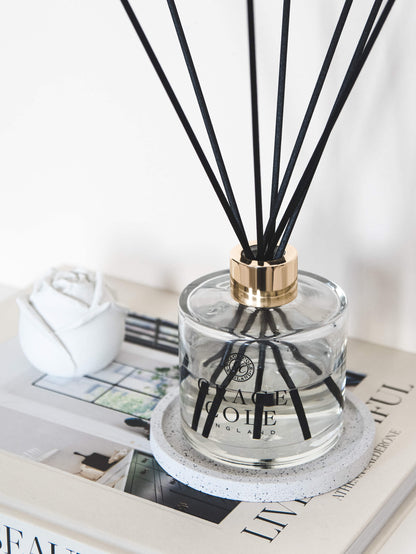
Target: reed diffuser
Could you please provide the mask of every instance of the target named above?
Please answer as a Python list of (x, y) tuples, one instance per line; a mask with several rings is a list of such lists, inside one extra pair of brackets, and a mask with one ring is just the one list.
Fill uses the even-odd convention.
[[(362, 441), (362, 427), (359, 436), (346, 438), (351, 406), (347, 409), (345, 389), (346, 319), (347, 299), (339, 286), (324, 278), (298, 270), (297, 252), (289, 240), (328, 140), (336, 122), (394, 4), (394, 0), (374, 1), (320, 137), (289, 200), (286, 196), (300, 152), (352, 5), (352, 0), (344, 1), (287, 165), (281, 173), (281, 152), (291, 1), (283, 0), (273, 162), (269, 218), (263, 223), (263, 194), (261, 180), (254, 1), (246, 0), (250, 75), (256, 239), (250, 243), (247, 237), (179, 14), (174, 0), (167, 2), (222, 182), (218, 180), (128, 0), (120, 0), (188, 136), (239, 242), (231, 251), (229, 271), (221, 271), (201, 278), (187, 286), (180, 297), (179, 312), (181, 385), (180, 390), (180, 429), (172, 430), (181, 436), (179, 449), (191, 452), (196, 465), (208, 464), (203, 472), (219, 482), (218, 471), (231, 480), (237, 476), (258, 481), (270, 471), (284, 481), (293, 469), (299, 476), (305, 467), (309, 468), (309, 481), (314, 460), (324, 463), (325, 457), (349, 448), (356, 442), (357, 455), (350, 460), (348, 473), (342, 460), (338, 459), (338, 468), (343, 465), (344, 471), (329, 470), (330, 478), (316, 487), (290, 490), (288, 497), (324, 492), (356, 476), (365, 466), (371, 451), (371, 441)], [(198, 488), (202, 488), (200, 476), (193, 481), (171, 461), (175, 456), (165, 432), (165, 438), (152, 440), (159, 462), (172, 474)], [(284, 499), (277, 490), (271, 494), (244, 495), (243, 499)], [(372, 425), (363, 408), (352, 404), (368, 428)], [(211, 488), (204, 483), (204, 489), (227, 496), (229, 487)], [(241, 498), (235, 491), (231, 497)]]

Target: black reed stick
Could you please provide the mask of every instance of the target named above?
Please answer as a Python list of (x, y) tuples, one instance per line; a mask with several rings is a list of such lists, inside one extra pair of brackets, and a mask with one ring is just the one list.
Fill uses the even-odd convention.
[[(386, 5), (375, 26), (374, 30), (366, 43), (365, 48), (361, 50), (362, 54), (354, 60), (354, 64), (349, 69), (348, 81), (343, 84), (338, 99), (338, 101), (331, 112), (332, 120), (328, 121), (329, 133), (330, 133), (345, 103), (378, 36), (393, 6), (395, 0), (389, 0)], [(314, 165), (310, 168), (309, 175), (300, 191), (299, 198), (293, 198), (294, 202), (292, 206), (288, 206), (290, 216), (287, 222), (287, 226), (284, 229), (283, 218), (279, 226), (284, 231), (277, 254), (284, 251), (304, 201), (308, 189), (328, 138), (327, 137), (323, 144), (318, 150), (318, 156)], [(380, 3), (375, 1), (375, 5)]]
[(263, 342), (259, 342), (259, 351), (257, 368), (256, 373), (255, 388), (255, 392), (259, 392), (262, 388), (264, 371), (265, 366), (266, 350), (266, 344)]
[[(317, 144), (275, 232), (274, 231), (278, 214), (321, 91), (353, 0), (346, 0), (331, 41), (283, 178), (279, 189), (279, 180), (287, 54), (290, 8), (290, 0), (284, 0), (283, 9), (276, 120), (270, 215), (264, 234), (263, 227), (259, 128), (257, 86), (256, 49), (253, 0), (247, 0), (247, 10), (249, 45), (253, 156), (257, 239), (257, 251), (255, 255), (261, 265), (265, 259), (281, 259), (330, 135), (343, 107), (396, 0), (388, 0), (377, 22), (374, 23), (384, 0), (375, 0), (372, 8), (323, 132)], [(249, 245), (215, 133), (174, 0), (167, 0), (209, 138), (224, 186), (224, 193), (178, 100), (128, 0), (120, 0), (178, 116), (244, 251), (245, 256), (249, 259), (253, 259), (253, 252)]]
[(144, 48), (146, 53), (156, 72), (180, 120), (203, 167), (226, 214), (241, 244), (246, 256), (250, 259), (251, 255), (251, 251), (247, 239), (234, 214), (208, 161), (196, 136), (175, 94), (154, 52), (133, 10), (128, 0), (120, 0)]
[(250, 73), (251, 99), (252, 127), (253, 158), (255, 194), (256, 216), (257, 246), (257, 259), (261, 264), (264, 260), (263, 227), (262, 200), (260, 157), (259, 129), (258, 112), (257, 85), (256, 53), (255, 48), (255, 30), (254, 15), (253, 0), (247, 0), (248, 33), (249, 43)]
[[(384, 0), (374, 0), (374, 2), (369, 15), (350, 63), (343, 81), (335, 103), (342, 97), (346, 89), (349, 85), (354, 74), (358, 66), (359, 60), (362, 55), (377, 17), (378, 13)], [(355, 79), (351, 86), (355, 83)]]
[(383, 0), (375, 0), (372, 8), (353, 56), (332, 110), (327, 124), (309, 163), (278, 227), (275, 234), (274, 240), (276, 245), (283, 232), (278, 251), (276, 254), (284, 252), (286, 246), (304, 201), (311, 182), (316, 170), (333, 127), (347, 99), (379, 33), (395, 0), (387, 3), (383, 12), (373, 32), (373, 38), (369, 37), (372, 28)]
[(280, 54), (277, 101), (276, 116), (274, 151), (272, 177), (271, 197), (270, 206), (270, 214), (272, 213), (275, 200), (278, 191), (281, 153), (282, 136), (285, 88), (289, 30), (290, 8), (290, 0), (284, 0), (283, 6), (281, 36)]
[(255, 396), (255, 410), (253, 426), (253, 432), (252, 439), (261, 439), (261, 436), (263, 420), (264, 407), (268, 406), (271, 407), (276, 405), (275, 396), (273, 393), (262, 392), (258, 392)]
[(323, 63), (309, 103), (290, 157), (289, 162), (282, 180), (281, 186), (276, 199), (271, 208), (270, 218), (266, 226), (264, 242), (267, 247), (275, 227), (277, 216), (281, 206), (297, 160), (318, 101), (324, 84), (341, 35), (352, 4), (352, 0), (345, 0), (344, 6), (342, 10), (333, 34)]
[(202, 434), (207, 439), (210, 433), (216, 416), (223, 399), (228, 386), (237, 373), (240, 368), (243, 357), (247, 348), (250, 344), (249, 342), (244, 342), (239, 348), (236, 358), (230, 371), (221, 384), (216, 387), (216, 392), (209, 411), (206, 419)]
[(248, 244), (244, 227), (224, 162), (213, 125), (192, 57), (178, 11), (174, 0), (167, 0), (168, 5), (182, 51), (188, 70), (194, 90), (206, 129), (214, 155), (229, 203), (234, 215), (240, 226)]
[(381, 0), (375, 0), (371, 11), (348, 69), (327, 123), (315, 150), (289, 204), (270, 245), (268, 253), (274, 251), (282, 233), (282, 237), (276, 253), (276, 257), (282, 256), (287, 244), (314, 175), (332, 130), (359, 75), (395, 1), (389, 0), (386, 5), (370, 36), (369, 36), (382, 2)]
[(291, 398), (302, 432), (304, 440), (311, 438), (311, 433), (299, 391), (292, 379), (285, 365), (278, 346), (271, 341), (269, 344), (272, 350), (279, 373), (285, 382)]
[(244, 327), (241, 331), (241, 335), (246, 335), (251, 329), (253, 326), (256, 319), (259, 314), (260, 313), (258, 309), (255, 309), (249, 316)]
[[(275, 406), (275, 397), (273, 393), (261, 392), (265, 367), (266, 349), (271, 348), (279, 373), (285, 382), (291, 398), (305, 440), (309, 439), (311, 435), (300, 395), (296, 385), (292, 379), (281, 354), (280, 347), (285, 346), (289, 349), (294, 359), (308, 368), (316, 375), (322, 375), (322, 370), (313, 362), (304, 357), (296, 346), (289, 342), (279, 340), (279, 345), (269, 340), (265, 340), (268, 326), (275, 337), (278, 332), (273, 317), (272, 311), (268, 309), (255, 309), (254, 317), (250, 317), (251, 326), (259, 314), (261, 319), (261, 330), (260, 335), (263, 339), (241, 343), (231, 369), (220, 386), (215, 383), (231, 358), (233, 347), (239, 341), (229, 341), (220, 352), (221, 361), (211, 376), (209, 381), (202, 379), (199, 385), (199, 392), (195, 405), (191, 428), (197, 432), (204, 404), (209, 391), (209, 385), (216, 386), (216, 393), (204, 425), (202, 436), (209, 437), (214, 421), (225, 395), (226, 390), (231, 381), (237, 373), (239, 369), (247, 348), (257, 343), (259, 350), (255, 386), (255, 413), (253, 429), (253, 439), (261, 438), (262, 418), (265, 406)], [(323, 379), (326, 386), (342, 407), (343, 405), (343, 397), (341, 391), (331, 376)], [(287, 317), (277, 309), (282, 317)], [(292, 328), (287, 321), (287, 327)], [(203, 365), (208, 366), (207, 360)]]

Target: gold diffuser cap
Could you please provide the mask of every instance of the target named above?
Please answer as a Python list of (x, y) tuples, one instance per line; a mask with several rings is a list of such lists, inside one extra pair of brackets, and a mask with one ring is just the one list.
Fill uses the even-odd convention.
[(248, 306), (267, 308), (281, 306), (290, 302), (296, 298), (297, 294), (298, 259), (297, 252), (293, 246), (287, 245), (284, 256), (281, 260), (265, 261), (261, 266), (257, 260), (249, 260), (245, 257), (240, 244), (231, 250), (230, 261), (230, 288), (232, 297), (241, 304)]

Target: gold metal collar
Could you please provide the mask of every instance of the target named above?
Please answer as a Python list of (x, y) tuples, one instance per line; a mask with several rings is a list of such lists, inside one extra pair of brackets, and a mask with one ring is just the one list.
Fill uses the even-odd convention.
[(290, 302), (296, 298), (297, 292), (298, 258), (296, 249), (292, 245), (287, 246), (282, 260), (265, 261), (263, 265), (259, 265), (258, 260), (246, 260), (240, 244), (231, 250), (230, 261), (230, 276), (231, 294), (234, 299), (241, 304), (248, 306), (268, 308), (281, 306)]

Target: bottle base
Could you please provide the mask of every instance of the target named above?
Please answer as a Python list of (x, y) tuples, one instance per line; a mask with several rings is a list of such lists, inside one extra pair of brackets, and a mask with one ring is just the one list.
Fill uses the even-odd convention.
[(181, 430), (179, 400), (177, 395), (168, 395), (159, 402), (152, 415), (150, 443), (152, 451), (157, 461), (170, 476), (189, 486), (207, 494), (234, 500), (254, 502), (279, 502), (311, 497), (328, 492), (337, 488), (352, 480), (363, 471), (372, 456), (375, 434), (375, 426), (370, 411), (366, 405), (347, 390), (342, 434), (337, 444), (325, 454), (313, 461), (293, 467), (272, 469), (244, 468), (237, 465), (221, 464), (202, 455), (190, 446)]
[(239, 467), (247, 469), (282, 469), (292, 467), (310, 462), (328, 453), (338, 442), (342, 434), (343, 427), (342, 422), (331, 430), (326, 429), (320, 436), (316, 436), (304, 442), (281, 446), (269, 446), (261, 440), (258, 446), (251, 444), (258, 441), (250, 440), (250, 446), (242, 446), (230, 445), (223, 441), (219, 442), (204, 439), (201, 435), (183, 424), (182, 429), (184, 438), (193, 448), (204, 456), (215, 461), (230, 467)]

